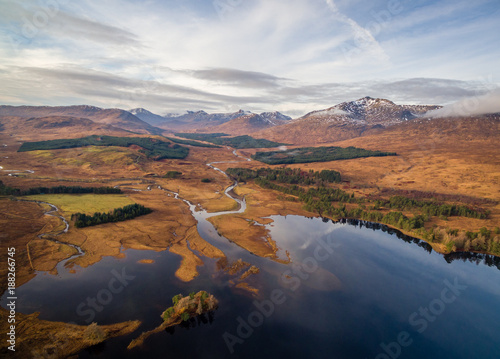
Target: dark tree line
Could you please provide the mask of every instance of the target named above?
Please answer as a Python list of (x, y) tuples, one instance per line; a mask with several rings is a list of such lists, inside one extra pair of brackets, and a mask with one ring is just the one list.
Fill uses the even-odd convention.
[(17, 152), (21, 152), (39, 150), (49, 150), (75, 148), (89, 146), (112, 146), (127, 147), (135, 145), (143, 148), (140, 151), (153, 160), (170, 159), (184, 159), (189, 153), (189, 149), (180, 145), (152, 138), (103, 136), (92, 135), (86, 137), (74, 139), (62, 139), (33, 142), (24, 142)]
[(120, 194), (122, 193), (121, 189), (117, 188), (109, 187), (92, 187), (70, 186), (41, 187), (36, 187), (25, 190), (5, 186), (1, 180), (0, 182), (0, 195), (6, 195), (21, 196), (43, 194), (86, 194), (90, 193), (99, 194)]
[(243, 182), (259, 178), (260, 179), (270, 181), (276, 181), (280, 183), (311, 185), (321, 185), (325, 182), (332, 183), (336, 183), (341, 182), (341, 176), (339, 172), (331, 170), (323, 170), (320, 172), (311, 170), (307, 171), (304, 171), (300, 169), (282, 168), (273, 169), (271, 168), (262, 168), (255, 170), (244, 168), (230, 168), (225, 172), (238, 181)]
[(375, 208), (383, 207), (392, 208), (403, 210), (417, 208), (429, 216), (443, 216), (447, 217), (452, 216), (458, 216), (481, 219), (485, 219), (489, 216), (489, 211), (481, 211), (473, 209), (463, 205), (435, 203), (437, 202), (418, 200), (409, 198), (402, 196), (393, 196), (387, 201), (383, 201), (377, 200), (375, 203)]
[(139, 204), (133, 204), (122, 207), (114, 209), (114, 210), (107, 213), (96, 212), (92, 216), (81, 213), (76, 213), (71, 216), (71, 219), (75, 221), (75, 227), (79, 228), (97, 225), (105, 223), (123, 221), (135, 218), (136, 217), (148, 214), (152, 212), (151, 209)]
[(31, 188), (27, 190), (21, 191), (21, 195), (51, 194), (86, 194), (90, 193), (97, 194), (119, 194), (123, 193), (120, 188), (106, 187), (92, 187), (70, 186), (58, 186), (54, 187), (41, 187)]
[(364, 157), (393, 156), (398, 154), (391, 152), (374, 151), (353, 147), (352, 146), (345, 148), (332, 146), (330, 147), (308, 147), (291, 149), (284, 151), (278, 151), (258, 152), (251, 157), (255, 160), (260, 161), (271, 165), (280, 164), (306, 163), (313, 162), (322, 162), (349, 159), (360, 158)]
[(16, 193), (16, 192), (20, 191), (19, 189), (7, 186), (1, 181), (0, 182), (0, 195), (15, 195)]

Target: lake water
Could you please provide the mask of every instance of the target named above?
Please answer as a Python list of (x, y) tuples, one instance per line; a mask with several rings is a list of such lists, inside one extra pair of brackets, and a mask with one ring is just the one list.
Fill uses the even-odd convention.
[[(161, 252), (130, 250), (124, 251), (125, 258), (107, 258), (86, 269), (78, 268), (74, 275), (62, 268), (58, 276), (42, 273), (17, 290), (19, 311), (24, 313), (41, 312), (40, 318), (84, 324), (94, 321), (103, 324), (140, 319), (143, 323), (135, 333), (124, 337), (115, 338), (79, 353), (80, 358), (374, 358), (500, 358), (500, 273), (498, 259), (489, 266), (480, 261), (458, 260), (435, 253), (424, 243), (401, 235), (383, 226), (358, 226), (359, 222), (341, 223), (298, 216), (272, 216), (273, 223), (267, 227), (280, 248), (290, 252), (292, 263), (287, 265), (254, 256), (219, 236), (202, 221), (198, 227), (202, 236), (226, 251), (232, 260), (241, 258), (259, 267), (260, 273), (251, 277), (251, 284), (261, 290), (258, 299), (230, 285), (228, 275), (217, 272), (215, 260), (205, 258), (198, 277), (188, 284), (175, 279), (174, 273), (180, 262), (180, 257), (167, 251)], [(126, 346), (142, 332), (153, 329), (161, 323), (160, 313), (171, 304), (171, 297), (178, 293), (187, 293), (205, 289), (219, 298), (219, 309), (211, 315), (150, 337), (141, 348), (128, 351)], [(92, 310), (90, 303), (98, 296), (106, 304)], [(136, 263), (141, 259), (155, 259), (153, 264)]]

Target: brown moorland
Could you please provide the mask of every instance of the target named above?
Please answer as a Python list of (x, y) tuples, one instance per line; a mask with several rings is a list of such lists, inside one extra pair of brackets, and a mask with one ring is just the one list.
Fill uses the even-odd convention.
[[(38, 319), (39, 312), (28, 315), (16, 313), (16, 331), (17, 339), (15, 351), (8, 350), (9, 344), (7, 340), (2, 340), (0, 346), (0, 354), (5, 357), (22, 359), (29, 358), (67, 358), (77, 353), (86, 348), (100, 343), (108, 339), (129, 334), (135, 331), (140, 325), (141, 321), (131, 321), (109, 325), (98, 326), (94, 323), (88, 326), (83, 326), (59, 322), (55, 322)], [(7, 319), (8, 315), (7, 310), (0, 308), (0, 330), (4, 333), (9, 333), (9, 328)]]

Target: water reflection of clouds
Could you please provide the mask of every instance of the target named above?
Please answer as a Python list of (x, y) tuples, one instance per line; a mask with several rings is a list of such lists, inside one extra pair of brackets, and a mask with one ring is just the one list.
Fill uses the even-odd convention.
[[(429, 253), (423, 249), (417, 248), (415, 243), (408, 243), (398, 238), (395, 234), (389, 235), (381, 230), (367, 231), (354, 226), (345, 226), (345, 230), (353, 234), (352, 239), (364, 240), (366, 246), (371, 245), (373, 249), (379, 252), (384, 252), (392, 257), (391, 261), (398, 266), (403, 268), (407, 267), (409, 263), (420, 268), (425, 268), (434, 267), (441, 276), (449, 278), (458, 277), (461, 281), (472, 285), (495, 296), (500, 296), (500, 285), (498, 285), (498, 276), (500, 272), (496, 267), (489, 267), (485, 265), (477, 265), (468, 261), (464, 262), (460, 260), (456, 260), (451, 263), (446, 262), (442, 254), (435, 252)], [(418, 278), (424, 280), (435, 277), (436, 274), (421, 270), (418, 274)], [(478, 272), (492, 272), (491, 275), (483, 275)], [(414, 281), (418, 279), (414, 277), (408, 279)], [(473, 271), (470, 270), (471, 265), (475, 267)]]
[[(372, 231), (356, 226), (322, 221), (318, 218), (309, 218), (298, 216), (272, 216), (273, 225), (268, 227), (279, 246), (287, 246), (296, 262), (310, 255), (319, 238), (326, 238), (335, 232), (335, 242), (345, 244), (334, 251), (330, 258), (321, 264), (324, 269), (338, 276), (356, 295), (353, 300), (360, 306), (368, 304), (360, 302), (361, 298), (366, 298), (362, 293), (371, 292), (370, 305), (374, 305), (403, 322), (407, 320), (408, 308), (416, 308), (430, 300), (442, 290), (444, 278), (450, 280), (457, 278), (462, 283), (471, 284), (475, 291), (486, 293), (498, 298), (500, 294), (500, 287), (498, 283), (499, 270), (484, 265), (474, 266), (474, 263), (457, 261), (448, 264), (442, 255), (435, 252), (429, 253), (415, 244), (406, 242), (395, 235), (377, 229)], [(474, 300), (465, 295), (457, 307), (471, 306)], [(396, 303), (390, 298), (400, 298)]]
[(323, 222), (318, 218), (311, 218), (294, 215), (290, 215), (286, 216), (269, 216), (274, 221), (268, 228), (273, 239), (278, 242), (278, 245), (293, 246), (293, 249), (306, 250), (312, 245), (317, 244), (317, 239), (328, 235), (345, 226), (343, 224), (328, 222), (327, 223)]

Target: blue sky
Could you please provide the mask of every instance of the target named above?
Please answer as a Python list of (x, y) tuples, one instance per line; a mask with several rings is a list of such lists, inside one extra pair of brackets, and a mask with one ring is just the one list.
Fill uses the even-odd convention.
[(356, 0), (217, 0), (120, 1), (116, 0), (87, 1), (48, 0), (0, 1), (0, 104), (60, 105), (81, 104), (125, 108), (143, 107), (160, 114), (202, 109), (211, 112), (235, 111), (241, 108), (255, 112), (277, 110), (295, 116), (365, 96), (388, 98), (397, 103), (422, 104), (447, 104), (492, 92), (497, 94), (500, 81), (500, 2), (496, 0), (453, 1), (385, 0), (364, 1)]

